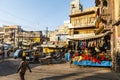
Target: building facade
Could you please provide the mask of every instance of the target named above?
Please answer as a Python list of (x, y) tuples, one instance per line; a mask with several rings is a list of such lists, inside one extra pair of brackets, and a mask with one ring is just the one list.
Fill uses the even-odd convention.
[(120, 72), (120, 66), (119, 61), (120, 63), (119, 59), (120, 61), (120, 0), (114, 0), (114, 4), (113, 2), (114, 6), (114, 10), (113, 8), (114, 16), (114, 20), (112, 24), (114, 25), (112, 25), (113, 29), (112, 27), (113, 32), (113, 36), (111, 37), (115, 38), (113, 40), (114, 47), (113, 45), (114, 53), (114, 62), (113, 67), (114, 71), (119, 72)]
[(4, 34), (3, 29), (4, 28), (0, 27), (0, 44), (2, 42), (4, 38)]
[[(75, 64), (80, 65), (97, 66), (112, 66), (111, 63), (112, 59), (111, 58), (111, 47), (110, 43), (111, 37), (110, 39), (111, 33), (111, 29), (110, 31), (111, 25), (110, 27), (111, 17), (111, 12), (109, 12), (109, 8), (110, 9), (108, 4), (111, 4), (107, 2), (106, 1), (106, 0), (99, 0), (95, 0), (95, 6), (91, 8), (85, 9), (87, 10), (81, 10), (80, 8), (76, 8), (80, 10), (76, 12), (73, 7), (71, 11), (73, 12), (70, 12), (70, 20), (71, 26), (69, 28), (70, 32), (69, 33), (69, 37), (68, 37), (70, 41), (69, 42), (69, 49), (75, 51), (77, 50), (78, 51), (82, 52), (82, 55), (84, 55), (82, 59), (82, 62), (79, 63), (79, 62), (75, 60), (76, 61)], [(99, 62), (99, 61), (98, 56), (99, 58), (101, 54), (105, 55), (109, 56), (109, 59), (103, 60)], [(78, 6), (80, 7), (82, 6), (75, 3), (74, 6)], [(96, 59), (98, 62), (94, 62), (93, 58), (97, 58)], [(107, 65), (103, 64), (103, 62), (108, 63)], [(77, 0), (73, 0), (76, 2), (77, 2)], [(85, 57), (85, 56), (87, 56), (86, 60)], [(107, 0), (108, 1), (110, 1), (111, 0)], [(71, 5), (70, 8), (71, 9)], [(107, 56), (103, 56), (105, 57)], [(97, 63), (99, 64), (96, 64)]]
[(9, 44), (13, 44), (11, 45), (17, 46), (18, 44), (18, 39), (17, 35), (18, 37), (18, 32), (22, 30), (20, 26), (16, 25), (14, 26), (3, 26), (4, 32), (3, 30), (4, 34), (4, 42), (8, 43)]
[(4, 25), (4, 26), (0, 28), (0, 41), (1, 41), (5, 43), (13, 45), (14, 47), (18, 47), (19, 48), (23, 45), (34, 44), (32, 43), (38, 44), (38, 45), (42, 43), (42, 31), (26, 31), (21, 28), (21, 26), (15, 25), (10, 26), (8, 25)]
[[(21, 38), (20, 41), (23, 40), (23, 42), (25, 41), (25, 42), (29, 42), (30, 44), (32, 42), (40, 43), (41, 42), (41, 38), (42, 38), (42, 31), (23, 31), (19, 33), (20, 36), (18, 37)], [(21, 36), (21, 37), (20, 37)]]
[(70, 25), (70, 21), (68, 20), (66, 21), (64, 21), (64, 25), (58, 27), (58, 29), (54, 31), (50, 31), (48, 32), (48, 36), (50, 39), (50, 41), (62, 41), (66, 42), (68, 34), (69, 34), (69, 29), (68, 28)]

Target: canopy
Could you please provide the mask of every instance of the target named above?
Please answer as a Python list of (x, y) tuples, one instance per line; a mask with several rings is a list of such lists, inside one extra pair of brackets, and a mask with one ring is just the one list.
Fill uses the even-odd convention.
[(107, 35), (110, 33), (111, 33), (111, 31), (107, 31), (107, 32), (96, 35), (92, 35), (87, 37), (82, 36), (84, 37), (71, 37), (68, 39), (75, 40), (85, 40), (94, 39), (106, 36)]

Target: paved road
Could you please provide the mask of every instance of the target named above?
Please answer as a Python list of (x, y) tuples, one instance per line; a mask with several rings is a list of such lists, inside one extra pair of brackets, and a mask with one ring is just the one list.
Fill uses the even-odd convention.
[[(119, 76), (117, 75), (120, 75), (113, 72), (111, 72), (110, 68), (106, 68), (94, 67), (82, 67), (74, 66), (74, 64), (72, 68), (71, 69), (68, 63), (64, 63), (62, 64), (54, 64), (46, 65), (34, 64), (30, 64), (30, 65), (32, 68), (32, 73), (28, 72), (27, 71), (25, 78), (26, 76), (26, 80), (120, 80)], [(20, 60), (9, 59), (4, 62), (0, 63), (0, 80), (19, 80), (19, 74), (17, 73), (16, 72), (18, 65), (20, 61)]]

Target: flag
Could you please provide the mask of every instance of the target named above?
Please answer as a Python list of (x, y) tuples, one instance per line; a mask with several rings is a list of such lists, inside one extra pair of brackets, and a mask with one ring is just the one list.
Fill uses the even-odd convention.
[(99, 15), (99, 8), (98, 11), (96, 13), (95, 17), (95, 21), (94, 22), (96, 27), (99, 27), (100, 22), (101, 24), (101, 19)]
[(98, 27), (99, 27), (100, 21), (101, 23), (101, 19), (98, 15), (95, 20), (95, 26)]

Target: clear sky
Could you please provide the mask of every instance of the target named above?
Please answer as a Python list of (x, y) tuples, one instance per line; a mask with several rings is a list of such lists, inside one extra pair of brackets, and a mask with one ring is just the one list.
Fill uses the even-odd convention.
[[(53, 30), (58, 29), (59, 24), (60, 25), (63, 25), (64, 21), (69, 19), (70, 3), (71, 0), (0, 0), (0, 27), (2, 27), (4, 25), (19, 25), (24, 29), (30, 31), (42, 31), (40, 30), (44, 31), (47, 26), (49, 31)], [(94, 6), (94, 0), (80, 0), (80, 1), (83, 6), (83, 8), (87, 8), (93, 6)]]

